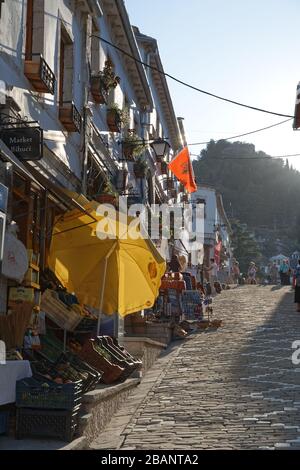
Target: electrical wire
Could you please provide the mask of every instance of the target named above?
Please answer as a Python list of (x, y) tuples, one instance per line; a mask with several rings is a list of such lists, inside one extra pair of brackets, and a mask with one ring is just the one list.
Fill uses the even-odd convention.
[[(271, 128), (279, 126), (292, 120), (294, 118), (288, 118), (288, 119), (259, 129), (230, 137), (226, 137), (215, 140), (215, 142), (217, 142), (223, 140), (230, 140), (249, 135), (267, 130)], [(132, 148), (133, 147), (138, 144), (151, 145), (151, 143), (155, 143), (155, 139), (138, 139), (132, 144)], [(189, 143), (186, 145), (191, 146), (206, 145), (210, 143), (212, 141), (207, 141), (203, 142), (193, 143)], [(118, 141), (119, 145), (121, 145), (123, 141)], [(166, 137), (164, 137), (164, 140), (170, 140)], [(213, 140), (215, 139), (210, 139)]]
[[(284, 159), (288, 158), (299, 157), (300, 155), (300, 154), (296, 154), (277, 156), (271, 156), (265, 155), (267, 156), (257, 157), (253, 156), (253, 157), (245, 155), (246, 156), (234, 156), (231, 154), (223, 155), (226, 158), (220, 157), (213, 157), (212, 160), (220, 160), (224, 161), (229, 160), (261, 160), (259, 161), (269, 160)], [(191, 154), (191, 156), (200, 157), (202, 156), (198, 154)]]
[[(237, 135), (231, 137), (227, 137), (215, 140), (217, 142), (221, 140), (230, 140), (245, 136), (260, 132), (283, 124), (290, 121), (294, 118), (290, 118), (288, 119), (269, 126), (252, 131), (245, 133)], [(207, 142), (189, 143), (188, 146), (206, 145), (210, 143), (210, 141), (205, 141)]]
[(114, 48), (123, 54), (129, 57), (136, 62), (148, 68), (153, 70), (170, 79), (184, 86), (204, 94), (226, 102), (257, 111), (282, 117), (294, 118), (294, 116), (286, 114), (275, 112), (252, 106), (244, 104), (240, 102), (223, 97), (201, 89), (185, 82), (161, 70), (156, 67), (146, 63), (139, 59), (138, 59), (123, 49), (98, 35), (91, 35), (91, 37), (97, 38), (101, 41)]

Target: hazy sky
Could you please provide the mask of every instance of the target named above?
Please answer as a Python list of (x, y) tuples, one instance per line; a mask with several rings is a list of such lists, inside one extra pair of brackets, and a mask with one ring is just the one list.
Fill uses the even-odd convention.
[[(142, 32), (157, 39), (165, 71), (200, 88), (222, 96), (254, 106), (285, 114), (294, 114), (296, 87), (300, 77), (299, 30), (300, 0), (184, 0), (125, 0), (132, 24), (138, 26)], [(174, 104), (176, 114), (185, 118), (185, 124), (189, 143), (198, 142), (232, 136), (267, 126), (286, 119), (246, 109), (214, 99), (184, 87), (170, 80), (169, 85)], [(300, 153), (300, 131), (293, 131), (291, 121), (281, 126), (240, 139), (255, 144), (257, 150), (262, 150), (271, 155), (283, 155)], [(300, 156), (290, 160), (300, 171)], [(198, 154), (204, 146), (190, 147), (191, 152)]]

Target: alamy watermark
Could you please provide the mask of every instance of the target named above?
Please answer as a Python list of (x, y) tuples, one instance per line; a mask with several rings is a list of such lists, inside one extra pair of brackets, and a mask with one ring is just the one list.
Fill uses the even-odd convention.
[(4, 341), (0, 340), (0, 365), (5, 365), (6, 363), (6, 346)]
[(2, 80), (0, 80), (0, 105), (2, 105), (6, 103), (6, 83)]
[[(99, 239), (131, 239), (136, 240), (141, 239), (164, 240), (183, 240), (188, 251), (200, 250), (204, 242), (204, 204), (186, 204), (176, 203), (171, 206), (167, 204), (153, 204), (149, 206), (142, 204), (135, 204), (127, 207), (127, 198), (119, 197), (119, 206), (122, 210), (117, 211), (114, 206), (101, 204), (97, 207), (97, 215), (102, 219), (98, 222), (96, 231)], [(128, 215), (131, 219), (128, 225)]]
[(297, 340), (292, 343), (292, 349), (294, 349), (295, 350), (292, 355), (292, 361), (293, 365), (300, 365), (300, 340)]

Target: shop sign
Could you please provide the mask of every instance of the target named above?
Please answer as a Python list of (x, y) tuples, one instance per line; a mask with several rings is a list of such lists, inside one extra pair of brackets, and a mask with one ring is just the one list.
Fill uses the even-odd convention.
[(19, 127), (15, 128), (5, 128), (0, 131), (0, 137), (6, 145), (11, 151), (15, 156), (21, 160), (27, 161), (31, 161), (40, 160), (43, 156), (43, 130), (39, 127)]

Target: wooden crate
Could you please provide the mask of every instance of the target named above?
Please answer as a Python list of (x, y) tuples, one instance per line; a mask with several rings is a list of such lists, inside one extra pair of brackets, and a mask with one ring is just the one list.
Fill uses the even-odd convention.
[(49, 318), (57, 325), (63, 329), (69, 331), (73, 331), (78, 325), (81, 321), (83, 317), (77, 313), (72, 309), (59, 300), (58, 295), (55, 291), (50, 290), (46, 290), (42, 295), (41, 302), (41, 310), (43, 310), (48, 318)]
[(25, 283), (27, 283), (39, 285), (39, 271), (36, 270), (32, 268), (29, 268), (25, 275), (24, 280)]
[(40, 261), (40, 257), (39, 253), (34, 253), (32, 249), (28, 249), (27, 252), (28, 255), (29, 267), (32, 263), (32, 265), (39, 266)]

